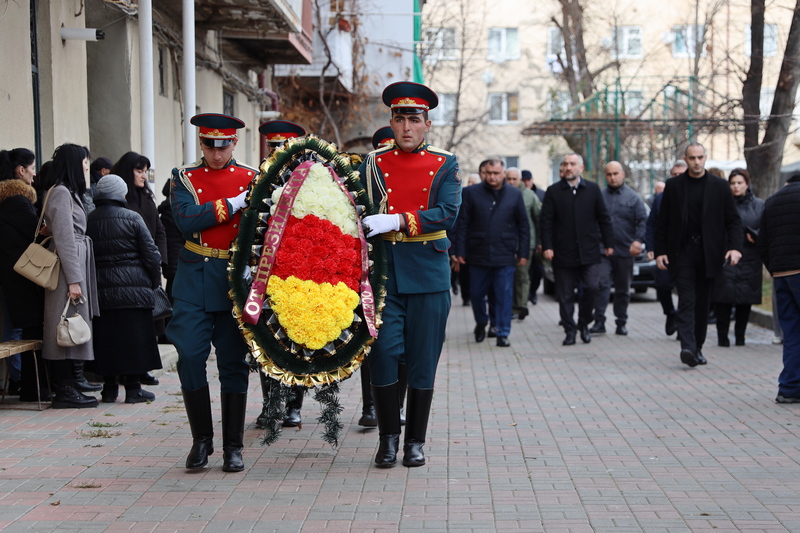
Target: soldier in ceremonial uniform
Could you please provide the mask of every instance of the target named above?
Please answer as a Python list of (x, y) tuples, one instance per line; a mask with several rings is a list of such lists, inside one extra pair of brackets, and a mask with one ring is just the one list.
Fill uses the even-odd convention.
[[(273, 120), (262, 124), (259, 128), (259, 133), (266, 138), (268, 145), (268, 156), (272, 154), (275, 150), (283, 146), (288, 139), (304, 137), (307, 132), (303, 127), (291, 121)], [(292, 399), (287, 402), (286, 409), (286, 415), (282, 425), (286, 427), (297, 427), (301, 425), (301, 411), (306, 388), (301, 386), (294, 386)], [(260, 429), (266, 428), (268, 423), (268, 416), (267, 401), (272, 389), (279, 386), (277, 381), (267, 377), (263, 372), (259, 371), (259, 375), (262, 391), (263, 404), (262, 411), (255, 421), (255, 426)]]
[(370, 152), (359, 170), (368, 192), (381, 213), (365, 217), (364, 222), (369, 229), (368, 237), (380, 235), (386, 249), (388, 266), (387, 293), (380, 331), (370, 353), (372, 391), (379, 426), (379, 447), (374, 463), (380, 467), (395, 466), (400, 434), (400, 414), (398, 365), (404, 354), (408, 369), (408, 394), (403, 465), (409, 467), (425, 465), (424, 447), (436, 369), (443, 344), (450, 305), (450, 269), (448, 251), (450, 244), (445, 232), (454, 226), (461, 200), (461, 187), (457, 160), (453, 154), (430, 146), (424, 138), (431, 125), (427, 112), (439, 103), (436, 94), (424, 85), (408, 82), (399, 82), (388, 86), (383, 93), (383, 101), (391, 110), (390, 125), (395, 135), (395, 144)]
[(223, 470), (227, 472), (243, 471), (242, 450), (248, 380), (247, 347), (232, 313), (227, 273), (230, 244), (237, 235), (241, 209), (246, 205), (245, 195), (249, 184), (256, 176), (256, 170), (238, 162), (231, 156), (238, 140), (236, 130), (245, 126), (241, 120), (222, 114), (202, 114), (192, 117), (191, 123), (199, 127), (200, 146), (203, 156), (200, 161), (172, 171), (171, 202), (174, 219), (186, 242), (179, 256), (179, 262), (173, 287), (174, 307), (167, 333), (178, 351), (178, 372), (194, 443), (186, 461), (186, 467), (191, 469), (204, 467), (213, 451), (213, 425), (206, 365), (212, 342), (215, 347), (220, 384), (223, 443)]

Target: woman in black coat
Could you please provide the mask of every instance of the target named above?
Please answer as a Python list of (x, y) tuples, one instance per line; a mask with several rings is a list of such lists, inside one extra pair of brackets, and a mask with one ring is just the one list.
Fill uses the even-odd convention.
[(764, 209), (764, 201), (754, 196), (750, 186), (750, 177), (747, 170), (738, 168), (731, 171), (728, 181), (742, 222), (744, 237), (742, 257), (736, 266), (725, 265), (721, 274), (715, 281), (715, 311), (719, 346), (728, 347), (730, 343), (728, 335), (732, 310), (735, 306), (735, 345), (740, 346), (745, 345), (745, 333), (752, 305), (760, 304), (762, 293), (762, 266), (756, 243), (762, 214)]
[(162, 368), (152, 317), (154, 302), (153, 290), (161, 283), (160, 255), (140, 215), (125, 208), (126, 183), (118, 176), (110, 174), (98, 181), (95, 198), (96, 209), (89, 217), (87, 233), (94, 243), (99, 295), (100, 315), (94, 322), (94, 341), (95, 360), (90, 369), (104, 377), (102, 402), (115, 403), (118, 393), (117, 376), (121, 377), (126, 389), (125, 403), (137, 403), (155, 400), (155, 395), (141, 388), (140, 375), (148, 370)]
[[(127, 208), (136, 212), (141, 216), (160, 254), (162, 261), (162, 265), (167, 262), (168, 254), (166, 233), (160, 219), (153, 192), (147, 184), (147, 174), (151, 166), (150, 158), (135, 152), (128, 152), (121, 157), (111, 169), (111, 173), (120, 176), (126, 183), (128, 190), (126, 196)], [(141, 376), (142, 383), (149, 385), (158, 385), (158, 380), (151, 373), (147, 372)], [(155, 332), (157, 336), (165, 335), (165, 319), (155, 320)]]
[[(44, 289), (13, 271), (13, 266), (34, 238), (39, 217), (34, 206), (38, 195), (32, 185), (36, 174), (34, 153), (24, 147), (0, 152), (0, 282), (13, 328), (21, 330), (23, 339), (42, 339), (43, 323)], [(35, 353), (39, 370), (41, 398), (37, 397), (36, 369), (33, 354), (21, 353), (20, 400), (25, 402), (48, 401), (49, 395), (40, 351)]]

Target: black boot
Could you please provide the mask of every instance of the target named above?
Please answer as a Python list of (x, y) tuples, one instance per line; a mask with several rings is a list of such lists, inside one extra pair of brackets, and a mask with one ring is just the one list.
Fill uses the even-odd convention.
[(403, 465), (407, 467), (417, 467), (425, 464), (425, 459), (423, 451), (433, 394), (433, 389), (422, 389), (408, 388), (408, 420), (405, 432)]
[(81, 392), (96, 392), (102, 390), (102, 385), (90, 383), (84, 376), (84, 361), (73, 360), (72, 364), (73, 366), (73, 374), (74, 388)]
[(293, 396), (291, 400), (287, 402), (286, 409), (286, 415), (282, 425), (285, 427), (298, 427), (302, 428), (301, 411), (306, 388), (302, 386), (294, 386), (292, 389)]
[(393, 467), (396, 463), (396, 457), (399, 444), (399, 438), (401, 430), (399, 412), (399, 386), (397, 382), (386, 386), (378, 386), (372, 385), (372, 395), (375, 405), (379, 431), (379, 445), (375, 460), (376, 466), (384, 468)]
[(267, 402), (270, 395), (271, 387), (278, 384), (276, 381), (266, 377), (266, 376), (262, 371), (258, 371), (262, 393), (262, 410), (254, 424), (257, 429), (266, 429), (268, 422), (268, 415)]
[(377, 419), (371, 392), (370, 373), (369, 359), (365, 358), (360, 370), (363, 409), (362, 407), (362, 415), (357, 424), (363, 427), (377, 427)]
[(187, 457), (186, 464), (186, 469), (195, 469), (202, 468), (208, 464), (208, 456), (213, 455), (213, 424), (211, 410), (209, 384), (201, 388), (191, 391), (182, 391), (186, 411), (193, 439), (193, 445)]
[(221, 393), (221, 406), (223, 441), (223, 472), (240, 472), (244, 470), (244, 464), (242, 459), (244, 426), (245, 422), (247, 393)]
[(399, 386), (398, 393), (400, 420), (400, 425), (403, 426), (406, 424), (406, 418), (404, 412), (405, 401), (408, 379), (408, 372), (406, 364), (398, 364), (398, 384)]
[(142, 389), (138, 375), (130, 375), (125, 377), (124, 383), (126, 392), (125, 403), (130, 404), (149, 402), (155, 400), (155, 395), (148, 391)]
[(119, 387), (116, 376), (104, 376), (104, 382), (101, 394), (101, 398), (103, 403), (115, 403), (118, 397)]
[(80, 408), (87, 408), (96, 407), (98, 403), (97, 399), (92, 396), (88, 396), (83, 394), (75, 388), (73, 380), (73, 360), (65, 359), (67, 360), (52, 361), (51, 366), (53, 374), (53, 380), (56, 389), (53, 395), (52, 406), (55, 409)]

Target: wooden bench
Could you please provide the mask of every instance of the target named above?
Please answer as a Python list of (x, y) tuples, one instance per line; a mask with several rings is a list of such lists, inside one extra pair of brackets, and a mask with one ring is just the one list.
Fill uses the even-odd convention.
[[(13, 355), (30, 351), (39, 351), (42, 347), (42, 341), (38, 340), (13, 340), (0, 343), (0, 359), (5, 359)], [(38, 361), (34, 355), (34, 363), (36, 375), (38, 408), (42, 411), (41, 393), (39, 376)], [(1, 402), (5, 402), (5, 392), (8, 388), (9, 384), (10, 375), (7, 371), (3, 389)], [(49, 378), (47, 381), (49, 390)]]

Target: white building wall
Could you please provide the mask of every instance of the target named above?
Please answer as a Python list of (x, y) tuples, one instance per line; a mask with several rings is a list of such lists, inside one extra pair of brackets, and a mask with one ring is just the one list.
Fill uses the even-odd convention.
[(0, 130), (0, 149), (9, 149), (24, 147), (34, 150), (34, 134), (31, 66), (30, 20), (28, 3), (8, 2), (5, 7), (6, 13), (0, 20), (0, 42), (4, 51), (0, 54), (0, 70), (4, 79), (0, 85), (0, 114), (3, 126)]

